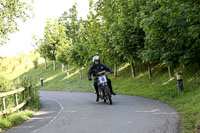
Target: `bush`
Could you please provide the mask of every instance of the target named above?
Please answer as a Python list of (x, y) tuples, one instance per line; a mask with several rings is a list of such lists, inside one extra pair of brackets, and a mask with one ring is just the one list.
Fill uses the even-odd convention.
[(12, 127), (17, 125), (18, 124), (22, 123), (26, 120), (27, 120), (31, 117), (33, 116), (33, 112), (28, 110), (24, 111), (22, 111), (14, 113), (9, 115), (5, 118), (6, 117), (0, 117), (0, 131), (1, 133), (1, 129), (8, 129)]
[(32, 110), (36, 110), (40, 108), (40, 102), (38, 92), (38, 87), (37, 89), (36, 85), (32, 84), (31, 80), (32, 81), (31, 77), (24, 75), (23, 77), (18, 79), (18, 83), (17, 84), (18, 88), (21, 87), (26, 87), (30, 85), (32, 85), (31, 87), (31, 91), (30, 95), (31, 99), (29, 102), (28, 107)]
[(31, 95), (30, 93), (31, 99), (28, 104), (28, 108), (31, 110), (35, 110), (35, 111), (39, 109), (40, 107), (40, 103), (38, 91), (39, 88), (35, 85), (32, 85), (31, 90)]
[(11, 88), (8, 84), (8, 80), (4, 77), (1, 75), (0, 76), (0, 92), (5, 92), (13, 89), (12, 88), (12, 86)]
[(24, 75), (23, 77), (18, 79), (18, 86), (21, 87), (27, 87), (30, 83), (31, 85), (31, 77)]
[(38, 63), (39, 65), (38, 60), (38, 58), (35, 58), (33, 61), (34, 69), (37, 69), (38, 67)]

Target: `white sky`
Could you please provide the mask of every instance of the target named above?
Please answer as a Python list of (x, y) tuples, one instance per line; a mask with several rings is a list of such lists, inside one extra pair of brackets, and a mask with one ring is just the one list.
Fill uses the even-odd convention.
[(10, 57), (17, 56), (21, 53), (29, 53), (34, 48), (30, 45), (33, 43), (32, 37), (34, 33), (37, 37), (42, 37), (46, 23), (46, 19), (51, 18), (51, 19), (58, 18), (61, 16), (64, 11), (68, 11), (76, 1), (77, 5), (78, 4), (77, 8), (79, 17), (82, 16), (80, 17), (86, 18), (89, 12), (89, 0), (35, 0), (34, 5), (33, 4), (34, 8), (35, 17), (27, 21), (19, 26), (19, 31), (9, 36), (11, 38), (10, 39), (5, 46), (0, 46), (0, 56), (5, 56)]

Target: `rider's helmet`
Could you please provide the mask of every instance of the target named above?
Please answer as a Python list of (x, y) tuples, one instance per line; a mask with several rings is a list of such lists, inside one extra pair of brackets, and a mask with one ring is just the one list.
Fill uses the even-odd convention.
[(100, 63), (100, 57), (98, 56), (94, 56), (93, 59), (93, 64), (95, 61), (99, 61)]

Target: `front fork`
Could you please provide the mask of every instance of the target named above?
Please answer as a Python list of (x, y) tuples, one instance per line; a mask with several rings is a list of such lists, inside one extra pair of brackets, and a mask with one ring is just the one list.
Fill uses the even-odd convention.
[[(99, 85), (98, 92), (99, 90), (99, 95), (101, 99), (104, 99), (104, 96), (105, 98), (107, 93), (105, 92), (108, 90), (106, 90), (108, 87), (107, 83), (103, 83), (105, 84)], [(106, 97), (106, 99), (107, 99), (107, 98)]]

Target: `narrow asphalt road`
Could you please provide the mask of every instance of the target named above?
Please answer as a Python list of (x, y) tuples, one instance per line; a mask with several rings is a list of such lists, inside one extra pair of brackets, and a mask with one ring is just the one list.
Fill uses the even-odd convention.
[(5, 132), (6, 133), (179, 133), (179, 128), (180, 118), (177, 112), (172, 108), (168, 105), (155, 100), (148, 99), (135, 96), (131, 96), (121, 95), (113, 96), (113, 105), (106, 104), (101, 101), (97, 104), (95, 101), (96, 96), (92, 93), (65, 92), (55, 91), (40, 91), (42, 107), (35, 115), (34, 117), (24, 123), (17, 126)]

